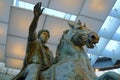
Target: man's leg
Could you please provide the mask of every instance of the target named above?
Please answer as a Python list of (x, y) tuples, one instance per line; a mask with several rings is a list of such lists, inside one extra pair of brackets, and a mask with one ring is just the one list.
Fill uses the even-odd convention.
[(41, 65), (40, 64), (36, 64), (35, 63), (28, 65), (25, 72), (26, 77), (25, 80), (39, 80), (40, 74)]

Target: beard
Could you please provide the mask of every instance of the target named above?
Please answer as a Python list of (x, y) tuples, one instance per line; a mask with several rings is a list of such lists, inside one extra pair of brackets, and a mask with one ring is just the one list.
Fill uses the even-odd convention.
[(47, 43), (48, 39), (44, 38), (39, 38), (39, 41), (43, 43)]

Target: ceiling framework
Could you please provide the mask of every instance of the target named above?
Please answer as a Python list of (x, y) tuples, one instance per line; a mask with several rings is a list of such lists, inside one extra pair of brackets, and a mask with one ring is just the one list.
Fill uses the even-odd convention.
[[(23, 61), (25, 54), (27, 39), (28, 33), (28, 29), (33, 17), (33, 12), (30, 10), (26, 9), (25, 5), (31, 3), (29, 4), (35, 5), (38, 1), (42, 2), (42, 6), (49, 9), (53, 9), (57, 11), (64, 12), (65, 16), (64, 15), (63, 19), (54, 16), (50, 16), (48, 11), (48, 14), (43, 14), (40, 18), (38, 24), (38, 26), (36, 32), (37, 32), (42, 29), (48, 29), (50, 32), (50, 38), (47, 44), (54, 54), (55, 57), (55, 55), (57, 46), (62, 35), (64, 30), (69, 29), (69, 27), (67, 23), (66, 16), (71, 15), (77, 16), (76, 17), (74, 21), (80, 20), (84, 23), (92, 30), (98, 33), (100, 37), (100, 41), (99, 42), (95, 47), (94, 49), (89, 49), (85, 48), (86, 52), (91, 55), (91, 63), (93, 67), (98, 66), (99, 69), (100, 65), (102, 67), (108, 67), (104, 64), (109, 63), (110, 66), (114, 66), (119, 59), (120, 61), (120, 48), (119, 50), (120, 44), (120, 27), (119, 8), (116, 8), (112, 9), (114, 5), (117, 0), (110, 0), (112, 1), (106, 0), (71, 0), (71, 2), (68, 0), (19, 0), (1, 0), (0, 3), (0, 11), (1, 9), (0, 16), (0, 61), (5, 62), (5, 66), (10, 68), (17, 69), (21, 69)], [(106, 60), (103, 61), (107, 63), (103, 63), (99, 61), (99, 57), (105, 57), (110, 58), (110, 62), (106, 62), (108, 61)], [(26, 3), (27, 4), (21, 5), (20, 5), (20, 1), (22, 1), (22, 3)], [(16, 6), (13, 6), (13, 1)], [(99, 63), (104, 65), (102, 66), (100, 64), (99, 66)], [(19, 6), (24, 6), (21, 8)], [(112, 48), (109, 46), (113, 46)], [(17, 63), (17, 65), (14, 64)]]
[(13, 4), (13, 0), (1, 0), (0, 3), (0, 21), (6, 23), (8, 23), (10, 10), (10, 6)]

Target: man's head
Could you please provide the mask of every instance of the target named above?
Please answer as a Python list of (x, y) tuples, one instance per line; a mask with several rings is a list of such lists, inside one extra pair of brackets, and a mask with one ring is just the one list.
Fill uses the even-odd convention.
[(46, 43), (48, 40), (50, 36), (50, 34), (48, 30), (40, 30), (38, 33), (38, 41), (39, 39), (42, 43)]

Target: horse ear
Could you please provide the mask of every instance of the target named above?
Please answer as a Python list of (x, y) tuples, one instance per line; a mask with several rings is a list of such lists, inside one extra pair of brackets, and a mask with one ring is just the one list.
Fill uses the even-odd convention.
[(84, 24), (79, 26), (78, 29), (82, 29), (83, 27), (87, 27), (86, 26), (85, 22)]
[(75, 28), (73, 27), (75, 26), (69, 23), (68, 24), (71, 28)]
[(79, 19), (77, 23), (79, 25), (81, 25), (81, 21)]
[(85, 24), (84, 22), (83, 27), (86, 27), (86, 23)]
[(80, 26), (76, 29), (82, 29), (83, 27), (84, 26)]
[(73, 29), (79, 27), (80, 22), (77, 23), (72, 21), (68, 21), (69, 26)]
[(73, 22), (72, 21), (68, 21), (68, 25), (73, 29), (75, 27)]
[(69, 30), (66, 30), (62, 32), (65, 34), (67, 34)]

